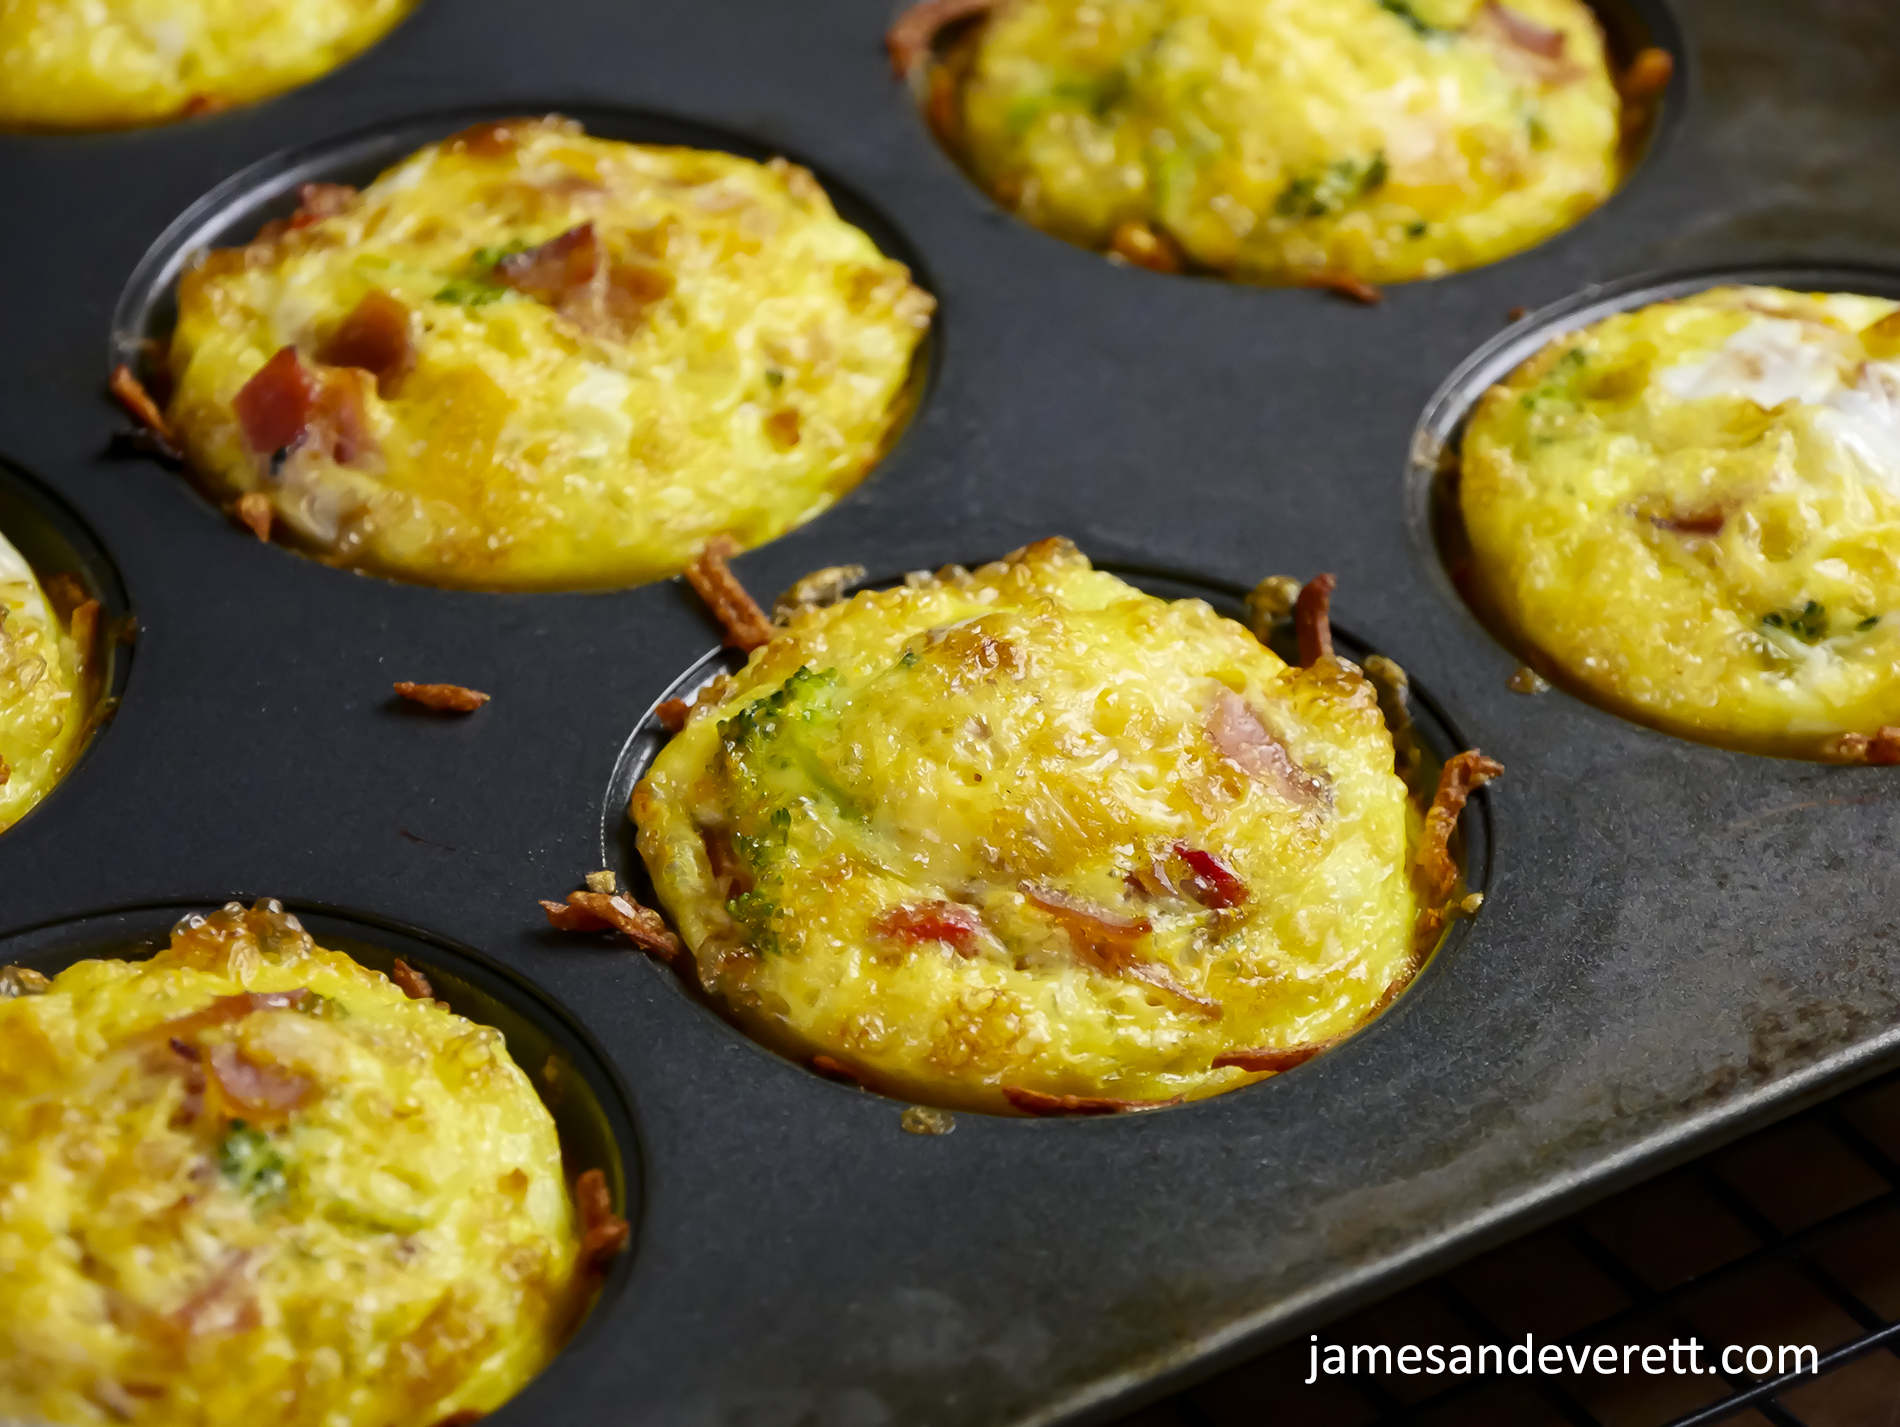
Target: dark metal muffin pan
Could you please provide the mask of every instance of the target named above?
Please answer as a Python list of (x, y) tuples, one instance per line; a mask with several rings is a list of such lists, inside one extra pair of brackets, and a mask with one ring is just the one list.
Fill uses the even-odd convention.
[[(1877, 0), (1632, 0), (1680, 60), (1658, 141), (1628, 185), (1598, 214), (1534, 251), (1469, 274), (1391, 289), (1383, 306), (1127, 270), (1033, 231), (992, 207), (933, 142), (881, 54), (889, 0), (664, 4), (654, 0), (432, 0), (379, 48), (313, 87), (220, 117), (123, 135), (1, 138), (0, 451), (76, 511), (120, 576), (141, 630), (117, 716), (70, 778), (0, 843), (1, 958), (43, 946), (37, 929), (125, 909), (263, 895), (461, 948), (594, 1048), (638, 1216), (634, 1246), (580, 1338), (495, 1421), (759, 1427), (1038, 1423), (1098, 1418), (1875, 1070), (1900, 1052), (1895, 920), (1896, 774), (1730, 754), (1641, 729), (1557, 692), (1524, 699), (1505, 687), (1515, 662), (1452, 593), (1406, 479), (1413, 433), (1435, 390), (1521, 306), (1537, 310), (1603, 282), (1723, 266), (1850, 264), (1900, 269), (1900, 190), (1885, 179), (1900, 144), (1900, 10)], [(1278, 1079), (1163, 1114), (1068, 1123), (962, 1115), (948, 1137), (903, 1134), (896, 1103), (824, 1081), (748, 1042), (636, 953), (547, 931), (535, 906), (618, 854), (615, 766), (642, 714), (713, 645), (714, 629), (677, 581), (607, 594), (510, 596), (429, 589), (346, 575), (239, 533), (173, 473), (103, 454), (115, 426), (100, 359), (128, 279), (173, 220), (249, 165), (456, 111), (550, 107), (794, 155), (875, 215), (941, 301), (930, 389), (889, 459), (838, 508), (737, 565), (763, 598), (815, 566), (861, 561), (879, 573), (984, 559), (1058, 532), (1098, 559), (1232, 592), (1269, 573), (1336, 572), (1341, 625), (1409, 669), (1457, 733), (1507, 764), (1467, 828), (1489, 853), (1485, 910), (1383, 1019), (1342, 1048)], [(436, 720), (393, 705), (390, 682), (462, 681), (496, 697), (468, 720)]]

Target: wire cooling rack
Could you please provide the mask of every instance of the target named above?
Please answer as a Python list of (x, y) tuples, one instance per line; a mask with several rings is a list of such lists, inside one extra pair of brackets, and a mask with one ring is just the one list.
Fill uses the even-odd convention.
[[(1320, 1345), (1510, 1345), (1526, 1337), (1579, 1349), (1622, 1345), (1701, 1341), (1703, 1374), (1613, 1375), (1438, 1377), (1397, 1373), (1321, 1376), (1309, 1387), (1312, 1342), (1305, 1339), (1274, 1349), (1202, 1385), (1120, 1420), (1113, 1427), (1709, 1427), (1900, 1427), (1900, 1075), (1897, 1071), (1336, 1323), (1319, 1334)], [(1819, 1371), (1720, 1372), (1719, 1351), (1728, 1346), (1814, 1345)]]

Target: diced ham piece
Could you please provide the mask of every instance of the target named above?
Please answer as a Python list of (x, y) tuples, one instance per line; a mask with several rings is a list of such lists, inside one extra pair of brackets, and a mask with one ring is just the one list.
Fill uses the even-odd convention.
[(1581, 77), (1586, 72), (1565, 54), (1567, 37), (1563, 31), (1542, 25), (1493, 0), (1487, 0), (1479, 11), (1474, 28), (1490, 36), (1503, 46), (1505, 55), (1516, 60), (1518, 67), (1543, 84), (1561, 84)]
[(1140, 941), (1153, 930), (1149, 919), (1122, 917), (1058, 889), (1026, 882), (1021, 889), (1027, 900), (1049, 913), (1068, 935), (1071, 948), (1080, 960), (1109, 976), (1123, 976), (1144, 982), (1218, 1019), (1222, 1012), (1221, 1005), (1178, 984), (1164, 966), (1140, 956)]
[(283, 992), (245, 993), (216, 999), (206, 1007), (155, 1027), (153, 1033), (177, 1041), (204, 1029), (242, 1019), (258, 1011), (298, 1008), (310, 993), (304, 987)]
[(236, 1046), (225, 1043), (212, 1046), (204, 1060), (222, 1099), (221, 1112), (252, 1122), (268, 1121), (282, 1118), (308, 1101), (316, 1089), (308, 1078), (280, 1068), (259, 1065), (245, 1057)]
[(591, 282), (600, 261), (601, 251), (592, 222), (579, 225), (533, 248), (509, 255), (495, 265), (495, 276), (500, 283), (549, 305), (556, 305), (570, 292)]
[(1659, 528), (1686, 535), (1714, 536), (1720, 534), (1725, 524), (1725, 512), (1719, 507), (1669, 516), (1651, 516), (1651, 523)]
[(942, 942), (966, 958), (974, 956), (977, 939), (984, 929), (984, 922), (973, 908), (950, 902), (938, 901), (919, 904), (902, 904), (886, 909), (870, 925), (877, 935), (913, 944), (933, 941)]
[(400, 300), (377, 288), (364, 296), (318, 351), (318, 360), (328, 365), (366, 370), (376, 378), (379, 393), (386, 399), (394, 395), (405, 375), (415, 366), (416, 352), (410, 334), (410, 312)]
[(1219, 909), (1239, 905), (1247, 900), (1248, 890), (1244, 882), (1213, 853), (1177, 842), (1174, 848), (1175, 855), (1189, 868), (1189, 876), (1180, 882), (1181, 890), (1202, 906)]
[(1288, 800), (1306, 807), (1318, 803), (1326, 793), (1323, 781), (1296, 765), (1286, 748), (1266, 728), (1245, 701), (1225, 687), (1214, 701), (1208, 724), (1210, 738), (1219, 753), (1257, 781), (1283, 794)]
[(500, 283), (552, 307), (585, 330), (599, 334), (624, 336), (640, 323), (648, 306), (673, 291), (672, 277), (661, 268), (610, 259), (591, 222), (580, 225), (532, 249), (510, 255), (495, 265), (494, 274)]
[(303, 433), (315, 409), (320, 385), (302, 362), (294, 346), (284, 346), (238, 392), (232, 404), (248, 444), (255, 451), (268, 454), (287, 448)]
[(1566, 34), (1560, 29), (1544, 26), (1493, 0), (1487, 0), (1483, 8), (1506, 37), (1519, 48), (1548, 59), (1559, 59), (1565, 54)]

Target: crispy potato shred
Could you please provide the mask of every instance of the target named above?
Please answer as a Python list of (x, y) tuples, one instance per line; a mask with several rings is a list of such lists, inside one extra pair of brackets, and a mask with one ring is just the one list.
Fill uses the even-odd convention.
[(1144, 1111), (1164, 1108), (1181, 1103), (1184, 1097), (1178, 1096), (1162, 1100), (1135, 1100), (1047, 1093), (1016, 1086), (1003, 1086), (1003, 1093), (1010, 1104), (1027, 1115), (1039, 1117), (1096, 1116)]
[(417, 704), (433, 712), (467, 714), (479, 709), (492, 699), (489, 694), (458, 685), (442, 683), (426, 684), (400, 680), (393, 685), (394, 692), (401, 698)]
[(1321, 573), (1301, 587), (1294, 609), (1300, 661), (1303, 666), (1311, 667), (1319, 659), (1333, 656), (1333, 645), (1330, 626), (1330, 599), (1337, 581), (1331, 573)]
[(709, 542), (685, 572), (688, 582), (725, 631), (727, 645), (748, 653), (769, 642), (773, 633), (772, 623), (730, 569), (728, 562), (739, 548), (729, 537), (721, 536)]
[(860, 1087), (862, 1082), (856, 1073), (843, 1063), (835, 1058), (820, 1054), (812, 1057), (810, 1064), (814, 1072), (827, 1079)]
[(1314, 276), (1306, 280), (1303, 285), (1312, 288), (1331, 292), (1363, 305), (1370, 306), (1382, 303), (1384, 296), (1383, 290), (1376, 285), (1347, 272), (1329, 271)]
[(1887, 766), (1900, 764), (1900, 726), (1882, 726), (1872, 735), (1853, 733), (1840, 735), (1830, 741), (1826, 749), (1829, 756), (1843, 762)]
[(114, 368), (109, 381), (110, 392), (136, 424), (151, 436), (165, 455), (176, 459), (179, 453), (175, 436), (159, 405), (128, 365), (121, 363)]
[(625, 895), (575, 891), (569, 894), (565, 904), (544, 900), (540, 903), (551, 926), (560, 931), (585, 933), (612, 930), (624, 935), (642, 950), (668, 962), (679, 956), (683, 949), (681, 942), (667, 927), (660, 915)]
[(231, 513), (235, 522), (251, 532), (261, 543), (269, 543), (275, 514), (268, 498), (259, 492), (247, 492), (236, 499), (232, 504)]
[(1341, 1043), (1346, 1037), (1340, 1036), (1296, 1046), (1275, 1048), (1241, 1049), (1224, 1052), (1216, 1056), (1211, 1063), (1216, 1067), (1233, 1066), (1251, 1072), (1283, 1072), (1302, 1064)]
[(1503, 773), (1503, 765), (1473, 749), (1458, 753), (1444, 765), (1433, 801), (1427, 814), (1417, 860), (1433, 900), (1442, 904), (1454, 892), (1461, 872), (1450, 852), (1450, 842), (1469, 795)]
[(407, 995), (414, 1000), (433, 1000), (434, 994), (431, 984), (425, 975), (400, 958), (396, 958), (389, 978)]
[(613, 1212), (611, 1193), (603, 1170), (595, 1168), (583, 1172), (576, 1181), (574, 1191), (584, 1227), (579, 1260), (592, 1272), (604, 1273), (610, 1261), (625, 1248), (630, 1238), (630, 1226), (626, 1220)]
[(1001, 0), (924, 0), (902, 14), (886, 33), (886, 45), (894, 71), (900, 77), (907, 77), (929, 53), (938, 35), (948, 26), (985, 13), (995, 8)]

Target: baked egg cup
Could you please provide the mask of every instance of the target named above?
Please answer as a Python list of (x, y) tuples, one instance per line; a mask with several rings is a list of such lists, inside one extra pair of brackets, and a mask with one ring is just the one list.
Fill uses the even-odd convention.
[(420, 150), (364, 188), (310, 184), (294, 217), (268, 225), (248, 247), (208, 252), (181, 279), (165, 371), (151, 401), (123, 371), (115, 388), (208, 492), (261, 537), (276, 537), (330, 564), (418, 583), (497, 590), (612, 589), (674, 575), (715, 535), (751, 548), (815, 517), (858, 483), (890, 444), (909, 411), (934, 301), (861, 230), (840, 219), (812, 174), (779, 158), (765, 164), (720, 151), (632, 144), (590, 137), (571, 121), (551, 117), (487, 123)]
[(1539, 243), (1573, 224), (1608, 198), (1634, 157), (1672, 67), (1666, 53), (1651, 49), (1616, 76), (1600, 24), (1582, 0), (1244, 0), (924, 0), (888, 36), (895, 65), (918, 80), (930, 124), (974, 180), (1006, 208), (1053, 235), (1154, 270), (1204, 272), (1252, 283), (1331, 286), (1372, 301), (1378, 284), (1431, 277), (1479, 266)]
[[(973, 572), (954, 567), (830, 604), (794, 602), (738, 673), (703, 688), (631, 796), (639, 853), (684, 947), (674, 960), (748, 1034), (794, 1059), (888, 1095), (954, 1109), (1037, 1114), (1115, 1113), (1215, 1095), (1299, 1064), (1362, 1026), (1405, 987), (1466, 898), (1446, 847), (1458, 811), (1414, 797), (1400, 769), (1430, 781), (1410, 734), (1396, 747), (1373, 681), (1325, 644), (1294, 667), (1200, 600), (1163, 601), (1095, 568), (1066, 540), (1046, 540)], [(1456, 805), (1498, 767), (1469, 752), (1455, 758)], [(590, 899), (575, 893), (555, 924)]]
[(50, 593), (20, 552), (0, 533), (0, 834), (30, 812), (73, 765), (86, 743), (100, 709), (100, 604), (88, 598), (72, 576), (54, 580)]
[(592, 1300), (600, 1251), (625, 1243), (626, 1224), (605, 1214), (599, 1170), (582, 1175), (571, 1198), (553, 1119), (496, 1031), (450, 1012), (419, 973), (398, 960), (392, 980), (318, 944), (274, 902), (186, 918), (150, 960), (82, 960), (50, 979), (19, 967), (0, 969), (0, 1183), (0, 1417), (75, 1424), (117, 1419), (222, 1427), (265, 1421), (343, 1427), (470, 1420), (499, 1406), (550, 1361)]
[(1482, 397), (1466, 425), (1457, 464), (1457, 504), (1469, 550), (1467, 587), (1480, 610), (1549, 677), (1623, 716), (1680, 736), (1758, 753), (1846, 761), (1900, 761), (1900, 502), (1900, 302), (1865, 296), (1730, 285), (1616, 314), (1556, 339)]
[(149, 125), (214, 112), (259, 100), (318, 78), (376, 43), (413, 9), (418, 0), (0, 0), (0, 129), (89, 130)]

